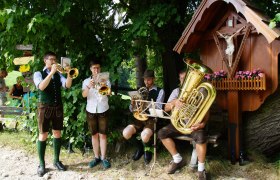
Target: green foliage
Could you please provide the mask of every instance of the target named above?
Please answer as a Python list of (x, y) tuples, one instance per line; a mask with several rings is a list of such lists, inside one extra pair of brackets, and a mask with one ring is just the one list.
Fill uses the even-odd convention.
[(271, 28), (274, 28), (278, 25), (276, 24), (280, 22), (280, 13), (277, 13), (274, 18), (274, 19), (271, 20), (269, 24), (270, 29)]
[[(157, 84), (163, 88), (163, 69), (162, 64), (166, 53), (173, 53), (170, 51), (181, 35), (183, 29), (191, 18), (193, 13), (198, 6), (201, 0), (190, 1), (174, 0), (167, 1), (157, 0), (123, 0), (116, 3), (110, 0), (97, 0), (93, 1), (79, 0), (44, 1), (38, 0), (31, 1), (27, 0), (2, 0), (0, 4), (0, 68), (5, 67), (10, 72), (16, 68), (13, 62), (13, 58), (22, 56), (22, 52), (14, 48), (18, 44), (32, 44), (33, 48), (32, 52), (35, 57), (34, 62), (30, 64), (32, 73), (42, 69), (44, 65), (42, 59), (44, 53), (51, 50), (57, 53), (58, 57), (66, 56), (72, 59), (72, 66), (78, 68), (80, 72), (79, 76), (73, 81), (73, 86), (71, 89), (63, 90), (64, 112), (65, 116), (63, 138), (66, 141), (71, 141), (77, 146), (81, 146), (84, 137), (87, 133), (85, 115), (85, 105), (86, 101), (81, 95), (81, 82), (91, 74), (84, 58), (89, 54), (93, 54), (102, 61), (102, 71), (106, 71), (110, 72), (110, 79), (113, 85), (118, 82), (121, 87), (129, 85), (134, 88), (136, 87), (135, 78), (135, 67), (134, 58), (136, 55), (147, 61), (147, 68), (156, 70)], [(113, 142), (117, 137), (118, 133), (114, 131), (127, 122), (132, 113), (127, 113), (128, 104), (118, 96), (110, 96), (110, 130)], [(32, 115), (25, 125), (30, 129), (34, 138), (37, 136), (37, 105), (36, 100), (30, 104)], [(265, 7), (266, 13), (276, 15), (278, 1), (272, 1), (268, 3), (264, 0), (258, 1), (261, 7)]]

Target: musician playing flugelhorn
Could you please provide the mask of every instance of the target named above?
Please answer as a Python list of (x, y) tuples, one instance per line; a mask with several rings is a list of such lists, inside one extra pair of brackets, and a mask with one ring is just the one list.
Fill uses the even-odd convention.
[(86, 112), (86, 116), (88, 124), (89, 129), (91, 134), (93, 151), (94, 152), (94, 156), (93, 160), (89, 163), (89, 167), (92, 168), (102, 162), (103, 167), (106, 169), (111, 167), (110, 162), (106, 159), (107, 141), (108, 117), (108, 111), (109, 107), (107, 95), (100, 93), (100, 86), (104, 85), (110, 89), (111, 85), (109, 79), (105, 80), (105, 79), (99, 77), (101, 70), (101, 61), (97, 60), (90, 56), (88, 57), (90, 61), (89, 65), (91, 73), (91, 76), (83, 81), (82, 90), (82, 96), (87, 99)]
[[(134, 134), (141, 133), (141, 142), (138, 143), (138, 148), (132, 158), (135, 161), (140, 159), (143, 154), (144, 154), (144, 158), (145, 164), (147, 164), (151, 161), (152, 157), (152, 143), (150, 139), (153, 134), (154, 118), (149, 117), (146, 121), (142, 121), (135, 119), (133, 123), (127, 126), (123, 131), (123, 137), (127, 140), (131, 138)], [(154, 71), (152, 70), (146, 70), (144, 73), (144, 81), (145, 85), (148, 90), (148, 96), (147, 100), (150, 101), (158, 102), (162, 103), (164, 101), (164, 97), (165, 95), (164, 90), (158, 87), (154, 84), (155, 80)], [(132, 98), (130, 109), (131, 109), (135, 102)]]

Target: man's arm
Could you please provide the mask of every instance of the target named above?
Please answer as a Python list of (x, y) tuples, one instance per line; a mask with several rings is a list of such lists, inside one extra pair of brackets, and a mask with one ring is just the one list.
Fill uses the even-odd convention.
[(66, 88), (70, 88), (72, 85), (72, 79), (69, 74), (68, 72), (65, 86)]
[(46, 78), (41, 81), (38, 86), (38, 88), (42, 91), (48, 86), (53, 75), (55, 74), (56, 70), (57, 69), (55, 64), (53, 64), (51, 68), (51, 69), (50, 73), (46, 76)]
[(197, 124), (195, 124), (190, 128), (195, 131), (196, 130), (203, 129), (208, 121), (210, 116), (210, 112), (208, 111), (201, 122)]

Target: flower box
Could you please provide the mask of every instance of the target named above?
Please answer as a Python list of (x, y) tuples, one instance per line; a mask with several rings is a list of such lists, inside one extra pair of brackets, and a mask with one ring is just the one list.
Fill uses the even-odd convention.
[(266, 90), (266, 79), (264, 74), (260, 77), (250, 79), (242, 78), (244, 79), (229, 78), (225, 78), (218, 80), (213, 80), (211, 81), (212, 83), (216, 88), (216, 90)]

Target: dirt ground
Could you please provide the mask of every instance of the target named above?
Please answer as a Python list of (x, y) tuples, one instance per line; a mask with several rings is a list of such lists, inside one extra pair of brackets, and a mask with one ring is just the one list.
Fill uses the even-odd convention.
[[(37, 154), (29, 153), (24, 150), (15, 149), (9, 146), (0, 144), (0, 179), (7, 180), (28, 180), (43, 179), (62, 180), (66, 179), (68, 180), (115, 179), (166, 179), (187, 180), (196, 179), (196, 173), (192, 172), (187, 166), (173, 175), (168, 175), (166, 172), (166, 168), (170, 158), (167, 154), (163, 155), (159, 155), (159, 161), (155, 163), (151, 171), (151, 165), (153, 165), (153, 161), (147, 166), (144, 165), (143, 158), (136, 162), (131, 160), (131, 154), (127, 154), (123, 153), (116, 157), (111, 159), (112, 166), (110, 169), (104, 170), (101, 165), (91, 169), (88, 167), (88, 163), (91, 159), (90, 155), (86, 155), (84, 156), (79, 152), (68, 154), (66, 150), (62, 150), (62, 155), (61, 159), (68, 168), (68, 170), (64, 172), (57, 171), (52, 164), (52, 149), (47, 150), (46, 163), (47, 172), (42, 178), (38, 177), (36, 173), (38, 162)], [(279, 180), (279, 171), (273, 170), (268, 166), (264, 166), (259, 169), (260, 165), (255, 168), (256, 164), (246, 165), (248, 166), (231, 165), (229, 168), (227, 162), (223, 165), (215, 165), (214, 161), (210, 160), (214, 162), (208, 164), (213, 167), (212, 172), (221, 172), (213, 176), (212, 179), (226, 179), (230, 180), (241, 179), (260, 179)], [(162, 158), (162, 156), (166, 156), (169, 158)], [(215, 168), (219, 170), (214, 171)]]

